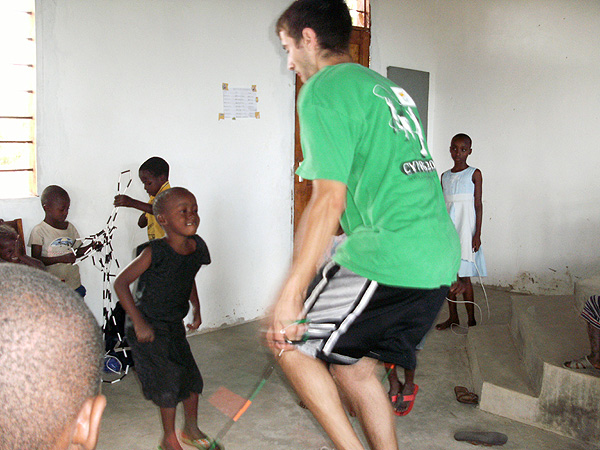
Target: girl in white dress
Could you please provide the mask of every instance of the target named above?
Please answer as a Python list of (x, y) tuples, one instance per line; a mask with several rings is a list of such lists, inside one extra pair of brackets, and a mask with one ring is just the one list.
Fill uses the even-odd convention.
[[(454, 163), (453, 168), (443, 173), (441, 178), (442, 186), (447, 208), (460, 236), (461, 246), (461, 265), (457, 276), (465, 284), (465, 291), (463, 295), (468, 317), (468, 326), (475, 326), (476, 322), (474, 314), (474, 296), (470, 276), (487, 276), (485, 261), (481, 247), (481, 233), (483, 206), (482, 201), (482, 174), (479, 169), (468, 166), (467, 159), (472, 152), (472, 140), (467, 134), (458, 134), (451, 139), (450, 153)], [(449, 293), (448, 301), (450, 315), (447, 321), (437, 324), (435, 329), (442, 330), (459, 323), (456, 300), (456, 295)]]

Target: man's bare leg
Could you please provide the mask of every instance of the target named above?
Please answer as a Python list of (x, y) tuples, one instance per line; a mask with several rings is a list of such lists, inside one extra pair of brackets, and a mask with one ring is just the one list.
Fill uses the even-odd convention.
[(337, 450), (365, 450), (348, 420), (339, 395), (336, 384), (323, 361), (308, 356), (298, 351), (285, 351), (279, 359), (279, 363), (290, 382), (300, 398), (321, 425), (333, 442)]
[(382, 384), (375, 373), (377, 361), (370, 358), (362, 358), (359, 362), (353, 365), (331, 365), (331, 370), (340, 386), (350, 401), (359, 418), (364, 432), (372, 449), (379, 450), (399, 450), (396, 437), (394, 416), (388, 397)]

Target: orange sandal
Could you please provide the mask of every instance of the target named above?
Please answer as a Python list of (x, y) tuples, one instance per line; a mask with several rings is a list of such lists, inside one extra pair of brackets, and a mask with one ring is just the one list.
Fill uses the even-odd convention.
[(401, 402), (408, 402), (408, 407), (404, 410), (398, 411), (396, 404), (400, 399), (400, 395), (392, 396), (392, 402), (394, 414), (398, 416), (405, 416), (410, 413), (414, 405), (416, 395), (419, 389), (419, 386), (415, 384), (414, 386), (414, 390), (412, 394), (404, 395), (401, 396)]

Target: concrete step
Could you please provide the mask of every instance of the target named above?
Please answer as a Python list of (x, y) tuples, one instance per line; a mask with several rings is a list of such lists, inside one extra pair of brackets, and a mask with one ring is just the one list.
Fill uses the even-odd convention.
[(485, 411), (600, 446), (600, 376), (596, 373), (574, 371), (561, 367), (563, 362), (589, 353), (589, 344), (585, 330), (585, 323), (577, 317), (572, 296), (519, 296), (512, 299), (512, 317), (509, 325), (494, 325), (477, 327), (469, 329), (467, 344), (475, 391), (480, 393), (480, 408)]
[(516, 346), (523, 360), (534, 390), (538, 395), (541, 389), (543, 378), (543, 367), (545, 362), (561, 367), (564, 361), (586, 355), (590, 352), (585, 322), (579, 318), (578, 313), (574, 306), (573, 296), (560, 295), (558, 296), (517, 296), (511, 297), (511, 313), (510, 328)]
[(471, 366), (474, 392), (481, 394), (484, 382), (490, 383), (529, 396), (535, 395), (532, 389), (522, 360), (513, 341), (509, 326), (505, 325), (496, 325), (480, 326), (469, 328), (467, 339), (467, 352)]

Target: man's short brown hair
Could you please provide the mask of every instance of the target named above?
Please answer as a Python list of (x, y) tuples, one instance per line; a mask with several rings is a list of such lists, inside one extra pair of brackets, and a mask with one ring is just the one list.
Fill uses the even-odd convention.
[(347, 6), (344, 0), (295, 0), (279, 18), (276, 25), (276, 32), (285, 31), (298, 44), (302, 37), (302, 33), (305, 28), (310, 28), (315, 31), (320, 48), (335, 53), (344, 53), (348, 52), (352, 26), (352, 20)]

